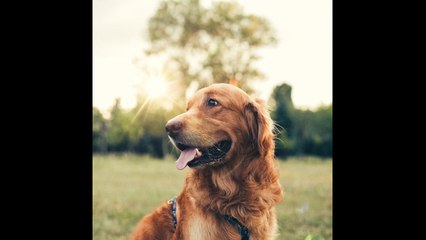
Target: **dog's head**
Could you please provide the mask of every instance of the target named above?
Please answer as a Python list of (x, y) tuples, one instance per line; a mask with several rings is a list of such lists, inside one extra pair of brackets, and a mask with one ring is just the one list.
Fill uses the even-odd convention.
[(180, 156), (176, 163), (176, 167), (181, 170), (188, 166), (192, 168), (199, 168), (207, 166), (219, 166), (226, 163), (231, 159), (237, 159), (245, 160), (240, 156), (251, 157), (262, 156), (273, 153), (273, 145), (272, 122), (262, 100), (252, 100), (244, 91), (230, 84), (214, 84), (210, 86), (199, 90), (188, 102), (186, 112), (179, 115), (168, 121), (166, 125), (166, 130), (172, 142), (181, 152)]

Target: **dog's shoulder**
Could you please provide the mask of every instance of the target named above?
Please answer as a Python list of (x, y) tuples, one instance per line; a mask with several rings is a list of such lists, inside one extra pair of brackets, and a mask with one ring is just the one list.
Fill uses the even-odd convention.
[(169, 203), (164, 203), (152, 213), (144, 217), (139, 223), (135, 230), (134, 230), (130, 239), (133, 240), (140, 240), (145, 239), (143, 240), (158, 239), (171, 239), (174, 233), (173, 228), (174, 228), (173, 224), (173, 220), (171, 212), (171, 207)]

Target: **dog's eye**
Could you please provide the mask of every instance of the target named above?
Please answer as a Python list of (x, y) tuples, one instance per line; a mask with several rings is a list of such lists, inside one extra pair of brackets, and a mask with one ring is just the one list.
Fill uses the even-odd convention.
[(215, 106), (219, 105), (219, 102), (216, 100), (214, 99), (210, 99), (207, 101), (207, 105), (210, 106)]

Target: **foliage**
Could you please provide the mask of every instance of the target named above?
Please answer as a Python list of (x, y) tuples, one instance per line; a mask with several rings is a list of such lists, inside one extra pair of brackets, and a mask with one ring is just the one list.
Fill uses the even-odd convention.
[(92, 134), (93, 148), (93, 152), (107, 152), (106, 134), (107, 128), (107, 123), (105, 119), (103, 118), (102, 114), (97, 108), (93, 108), (92, 114)]
[(115, 103), (111, 110), (109, 119), (105, 119), (97, 108), (93, 108), (93, 152), (106, 153), (118, 153), (129, 152), (150, 154), (156, 157), (162, 158), (168, 153), (172, 152), (172, 147), (168, 142), (168, 138), (163, 128), (168, 120), (178, 113), (176, 109), (168, 111), (159, 105), (153, 103), (141, 97), (139, 102), (135, 107), (130, 110), (125, 110), (121, 107), (119, 99), (116, 99)]
[(285, 83), (276, 87), (275, 88), (271, 96), (270, 103), (272, 107), (271, 117), (274, 121), (276, 125), (277, 134), (276, 151), (276, 156), (287, 156), (295, 153), (292, 151), (295, 147), (294, 137), (295, 133), (294, 120), (295, 116), (295, 108), (292, 99), (291, 95), (292, 87)]
[(123, 151), (131, 147), (131, 136), (135, 134), (135, 133), (131, 128), (130, 120), (129, 116), (127, 112), (121, 108), (119, 99), (116, 99), (113, 107), (110, 113), (111, 115), (110, 119), (108, 122), (108, 129), (106, 137), (108, 145), (108, 150), (114, 152), (118, 152)]
[(179, 113), (180, 109), (173, 108), (168, 110), (161, 105), (155, 103), (143, 96), (139, 96), (139, 101), (135, 107), (130, 112), (133, 120), (131, 124), (133, 125), (134, 129), (141, 129), (144, 134), (139, 136), (136, 143), (134, 143), (135, 148), (133, 150), (138, 153), (148, 153), (157, 157), (164, 157), (167, 153), (171, 152), (171, 145), (167, 143), (169, 142), (164, 127), (167, 121)]
[[(141, 97), (139, 103), (129, 111), (125, 111), (121, 107), (118, 99), (111, 110), (111, 117), (105, 120), (97, 108), (93, 108), (93, 152), (124, 152), (147, 153), (157, 157), (163, 157), (169, 153), (173, 152), (171, 144), (168, 144), (168, 139), (164, 129), (165, 124), (168, 120), (182, 112), (181, 108), (172, 108), (168, 110), (160, 105)], [(294, 107), (291, 96), (291, 86), (283, 84), (274, 89), (270, 100), (271, 110), (271, 116), (277, 126), (276, 149), (275, 155), (283, 158), (295, 155), (315, 155), (324, 157), (328, 157), (332, 156), (332, 105), (322, 106), (315, 110), (302, 110)]]
[(291, 96), (291, 87), (285, 83), (275, 88), (271, 97), (271, 104), (273, 108), (271, 116), (281, 131), (277, 134), (276, 155), (282, 157), (293, 155), (316, 155), (326, 157), (332, 156), (332, 105), (322, 106), (314, 111), (310, 110), (301, 110), (294, 107)]
[(175, 90), (184, 96), (185, 87), (194, 82), (201, 88), (213, 83), (228, 82), (232, 79), (238, 81), (238, 85), (247, 92), (252, 92), (249, 82), (254, 80), (263, 79), (263, 74), (252, 64), (260, 57), (256, 53), (256, 49), (277, 43), (274, 31), (272, 31), (269, 22), (264, 18), (249, 14), (245, 14), (241, 6), (235, 2), (227, 1), (214, 1), (211, 7), (205, 7), (197, 0), (182, 0), (180, 1), (162, 1), (154, 16), (150, 18), (148, 29), (151, 46), (146, 52), (147, 56), (162, 54), (167, 55), (166, 71), (176, 84)]

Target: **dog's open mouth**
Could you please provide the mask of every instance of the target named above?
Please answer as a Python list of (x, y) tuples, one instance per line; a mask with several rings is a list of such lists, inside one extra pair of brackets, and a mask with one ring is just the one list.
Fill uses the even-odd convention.
[(184, 169), (187, 165), (192, 168), (199, 167), (205, 165), (212, 165), (222, 160), (226, 154), (230, 149), (233, 141), (228, 140), (224, 140), (215, 144), (211, 147), (205, 148), (196, 147), (192, 146), (188, 146), (181, 143), (176, 143), (176, 147), (180, 149), (181, 153), (176, 163), (176, 168), (180, 170)]

